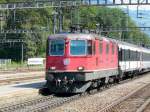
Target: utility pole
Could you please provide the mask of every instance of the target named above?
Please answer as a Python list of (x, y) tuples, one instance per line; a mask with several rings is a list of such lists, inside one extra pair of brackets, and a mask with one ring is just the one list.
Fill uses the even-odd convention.
[(47, 31), (50, 32), (50, 17), (48, 15), (47, 20)]
[(2, 32), (2, 22), (3, 16), (1, 11), (0, 20), (0, 29), (1, 31), (0, 32)]
[(137, 18), (142, 18), (142, 13), (138, 12), (140, 11), (139, 8), (140, 6), (138, 4), (137, 9)]
[(56, 34), (57, 24), (57, 17), (58, 13), (55, 11), (52, 12), (53, 18), (53, 34)]
[(21, 62), (23, 65), (24, 59), (24, 46), (22, 41), (21, 46)]
[(63, 11), (62, 10), (64, 9), (60, 8), (59, 11), (59, 32), (62, 32), (63, 30)]
[(14, 8), (13, 12), (14, 20), (13, 22), (14, 28), (16, 31), (16, 10)]

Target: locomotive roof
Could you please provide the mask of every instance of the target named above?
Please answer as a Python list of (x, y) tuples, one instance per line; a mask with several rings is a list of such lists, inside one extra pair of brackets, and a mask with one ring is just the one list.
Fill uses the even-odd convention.
[(49, 39), (55, 39), (53, 38), (57, 39), (55, 38), (66, 39), (64, 38), (75, 39), (79, 38), (82, 39), (88, 39), (86, 40), (91, 39), (89, 40), (94, 39), (97, 37), (98, 37), (98, 35), (92, 34), (84, 34), (78, 33), (80, 34), (75, 34), (71, 33), (73, 34), (69, 33), (65, 33), (63, 34), (57, 34), (51, 35), (50, 34)]
[(118, 44), (118, 46), (122, 47), (125, 46), (129, 46), (127, 47), (123, 47), (126, 49), (130, 49), (132, 46), (132, 49), (137, 50), (141, 50), (145, 51), (150, 52), (150, 49), (149, 49), (136, 45), (122, 41), (117, 40), (101, 36), (94, 34), (87, 34), (77, 33), (79, 34), (75, 33), (76, 34), (72, 33), (63, 33), (61, 34), (57, 34), (51, 35), (50, 34), (49, 39), (59, 39), (57, 38), (62, 39), (68, 38), (71, 39), (80, 39), (78, 38), (83, 39), (85, 39), (90, 40), (98, 38), (98, 39), (102, 39), (109, 42), (110, 41), (112, 41)]

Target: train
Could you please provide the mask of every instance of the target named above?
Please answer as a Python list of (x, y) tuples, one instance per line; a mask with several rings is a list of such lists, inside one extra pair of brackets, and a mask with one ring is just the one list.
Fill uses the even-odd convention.
[(46, 82), (46, 86), (50, 91), (54, 93), (82, 93), (91, 89), (95, 88), (99, 88), (106, 84), (113, 83), (117, 83), (121, 80), (126, 77), (131, 77), (144, 71), (150, 71), (150, 49), (140, 46), (125, 42), (120, 41), (102, 36), (95, 34), (72, 33), (64, 33), (62, 34), (58, 34), (50, 35), (47, 40), (46, 67), (46, 77), (45, 75)]

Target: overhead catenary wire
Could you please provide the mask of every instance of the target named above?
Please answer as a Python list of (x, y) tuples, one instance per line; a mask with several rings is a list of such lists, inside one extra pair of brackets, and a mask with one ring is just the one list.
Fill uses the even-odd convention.
[(104, 0), (104, 2), (103, 2), (100, 0), (93, 0), (95, 1), (91, 0), (36, 0), (38, 1), (34, 1), (18, 2), (13, 2), (7, 3), (9, 2), (4, 3), (0, 3), (0, 10), (4, 10), (21, 9), (40, 8), (49, 8), (53, 7), (51, 8), (58, 7), (68, 7), (85, 6), (107, 6), (124, 5), (150, 5), (150, 1), (148, 0), (141, 1), (139, 0), (135, 1), (131, 0), (125, 1), (127, 0), (121, 0), (119, 3), (118, 0)]

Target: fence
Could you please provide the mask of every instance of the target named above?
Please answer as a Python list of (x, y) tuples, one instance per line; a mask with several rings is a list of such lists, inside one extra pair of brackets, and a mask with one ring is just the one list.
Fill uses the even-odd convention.
[(11, 59), (0, 59), (0, 69), (5, 70), (7, 69), (7, 65), (10, 65), (11, 63)]
[[(19, 71), (17, 72), (21, 71), (19, 72), (24, 71), (42, 71), (40, 70), (44, 71), (45, 69), (45, 63), (41, 64), (43, 65), (39, 64), (41, 65), (31, 65), (29, 66), (27, 61), (22, 62), (24, 63), (19, 62), (15, 62), (10, 59), (0, 59), (0, 73), (3, 72), (8, 71), (6, 72), (11, 71)], [(43, 61), (44, 62), (44, 58)]]

